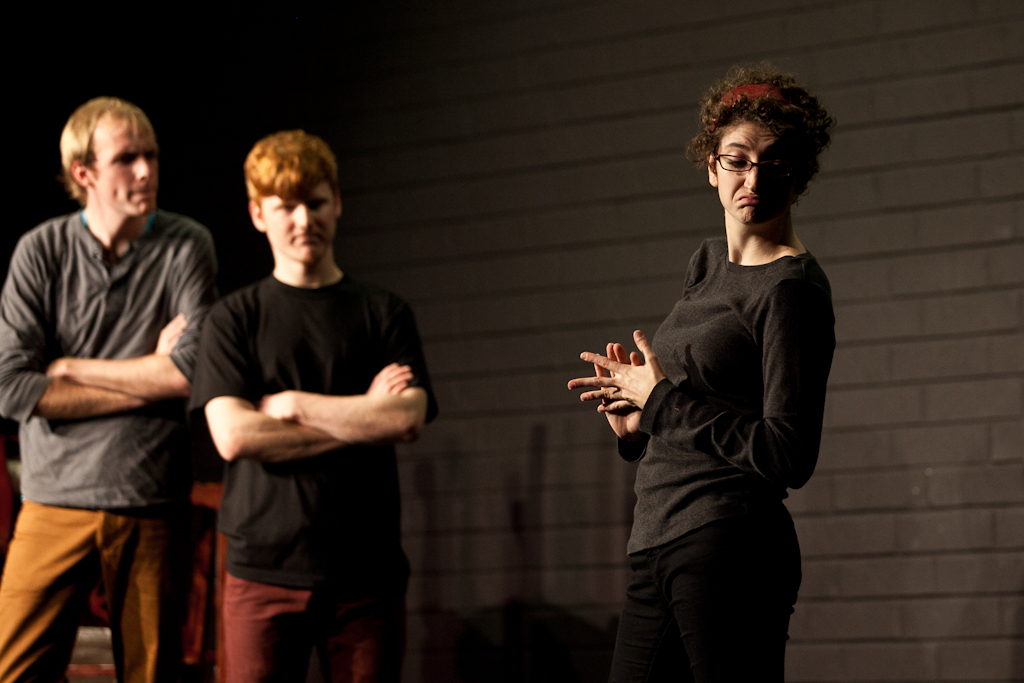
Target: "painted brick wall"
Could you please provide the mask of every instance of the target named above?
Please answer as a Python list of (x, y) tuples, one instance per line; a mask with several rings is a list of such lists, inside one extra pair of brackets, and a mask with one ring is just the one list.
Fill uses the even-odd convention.
[(348, 271), (399, 291), (416, 309), (443, 414), (418, 443), (401, 452), (405, 545), (413, 565), (406, 681), (605, 680), (626, 570), (624, 551), (633, 502), (631, 466), (619, 461), (604, 421), (565, 389), (565, 380), (589, 370), (575, 358), (641, 328), (652, 334), (679, 294), (688, 257), (704, 237), (721, 234), (720, 206), (705, 177), (683, 159), (699, 92), (734, 63), (767, 58), (796, 73), (819, 92), (840, 123), (820, 176), (795, 211), (798, 233), (824, 266), (833, 284), (838, 336), (820, 462), (813, 480), (789, 499), (804, 554), (804, 582), (791, 629), (788, 681), (1024, 681), (1024, 32), (1024, 4), (1016, 0), (737, 0), (731, 3), (449, 0), (398, 4), (379, 26), (383, 32), (331, 138), (341, 158), (345, 202), (340, 259)]

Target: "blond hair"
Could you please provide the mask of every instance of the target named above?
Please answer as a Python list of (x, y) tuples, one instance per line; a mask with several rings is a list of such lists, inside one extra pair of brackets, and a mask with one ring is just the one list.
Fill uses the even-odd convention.
[(156, 141), (155, 133), (151, 123), (145, 113), (137, 106), (125, 100), (115, 97), (96, 97), (81, 105), (72, 113), (63, 129), (60, 140), (60, 147), (62, 166), (61, 181), (70, 196), (84, 206), (86, 201), (86, 193), (84, 188), (76, 182), (72, 174), (72, 166), (76, 161), (86, 166), (91, 165), (95, 160), (93, 145), (93, 136), (100, 121), (107, 116), (114, 120), (127, 124), (132, 130), (134, 136), (149, 135)]

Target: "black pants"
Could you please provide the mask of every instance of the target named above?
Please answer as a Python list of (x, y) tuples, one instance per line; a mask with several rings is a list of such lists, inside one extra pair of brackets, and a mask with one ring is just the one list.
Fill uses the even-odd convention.
[(788, 627), (801, 578), (799, 549), (793, 524), (786, 508), (780, 502), (741, 516), (714, 521), (667, 544), (631, 556), (631, 576), (619, 625), (610, 679), (612, 683), (653, 683), (657, 681), (692, 681), (696, 683), (783, 682), (784, 658)]

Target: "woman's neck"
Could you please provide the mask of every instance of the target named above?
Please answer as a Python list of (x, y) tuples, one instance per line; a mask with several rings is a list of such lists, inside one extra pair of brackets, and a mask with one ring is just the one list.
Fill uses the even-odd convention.
[(790, 212), (786, 211), (784, 215), (775, 220), (759, 224), (743, 224), (726, 215), (726, 232), (730, 262), (746, 266), (762, 265), (786, 256), (794, 256), (804, 253), (806, 249), (797, 237), (793, 228)]

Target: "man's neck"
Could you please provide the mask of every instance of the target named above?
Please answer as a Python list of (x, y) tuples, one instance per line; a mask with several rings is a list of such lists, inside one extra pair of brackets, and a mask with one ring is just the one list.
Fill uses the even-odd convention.
[(124, 253), (129, 244), (143, 234), (148, 220), (151, 214), (147, 214), (140, 216), (124, 216), (120, 214), (113, 215), (92, 205), (88, 204), (83, 211), (88, 230), (103, 248), (103, 259), (112, 266)]
[(340, 281), (344, 275), (343, 271), (338, 267), (332, 256), (321, 259), (317, 264), (306, 264), (283, 261), (276, 262), (273, 274), (274, 278), (283, 283), (293, 287), (308, 289), (314, 289), (332, 285)]

